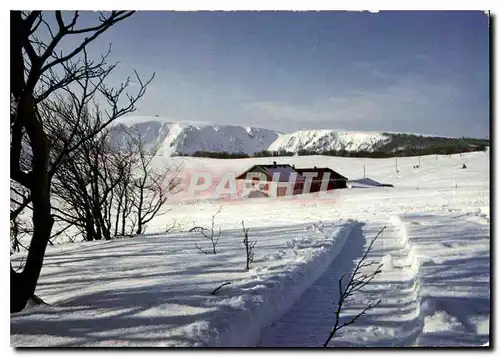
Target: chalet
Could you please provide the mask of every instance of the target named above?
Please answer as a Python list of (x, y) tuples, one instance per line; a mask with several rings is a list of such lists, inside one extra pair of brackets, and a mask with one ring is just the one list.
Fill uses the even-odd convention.
[(291, 165), (285, 164), (278, 164), (274, 161), (272, 165), (255, 165), (235, 178), (239, 186), (244, 185), (247, 190), (250, 188), (261, 192), (268, 196), (283, 196), (293, 194), (293, 195), (302, 193), (305, 180)]
[(252, 189), (252, 191), (258, 191), (268, 196), (280, 196), (302, 194), (307, 179), (311, 180), (309, 192), (315, 192), (347, 187), (347, 178), (331, 169), (327, 168), (309, 168), (297, 169), (293, 166), (286, 164), (278, 164), (274, 161), (272, 165), (255, 165), (241, 174), (236, 179), (240, 188), (244, 186), (245, 189)]
[(343, 188), (347, 188), (347, 182), (348, 178), (329, 168), (318, 168), (315, 166), (312, 168), (307, 168), (297, 169), (297, 172), (302, 176), (307, 179), (310, 177), (312, 181), (311, 184), (310, 192), (315, 192)]

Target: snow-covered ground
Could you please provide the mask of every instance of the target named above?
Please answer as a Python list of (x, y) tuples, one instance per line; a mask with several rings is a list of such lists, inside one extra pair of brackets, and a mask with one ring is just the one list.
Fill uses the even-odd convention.
[[(255, 163), (270, 163), (274, 160), (299, 167), (328, 166), (365, 187), (336, 190), (322, 198), (312, 195), (293, 198), (259, 198), (216, 202), (203, 194), (195, 199), (178, 194), (168, 205), (169, 213), (150, 222), (147, 235), (96, 243), (63, 244), (49, 247), (36, 293), (48, 303), (11, 316), (11, 345), (19, 346), (321, 346), (330, 332), (337, 295), (339, 276), (350, 273), (371, 240), (382, 227), (386, 227), (368, 258), (384, 263), (381, 274), (364, 290), (347, 302), (342, 318), (347, 319), (357, 314), (371, 302), (382, 300), (378, 306), (338, 333), (329, 346), (480, 346), (489, 341), (490, 295), (490, 268), (489, 155), (482, 152), (459, 155), (421, 157), (419, 170), (413, 168), (419, 158), (398, 158), (398, 174), (395, 159), (361, 159), (318, 156), (229, 160), (194, 158), (162, 158), (156, 164), (168, 165), (170, 160), (180, 163), (187, 178), (198, 172), (209, 172), (220, 178), (229, 172), (240, 173)], [(209, 242), (197, 232), (187, 232), (192, 226), (207, 225), (221, 205), (222, 209), (214, 222), (222, 231), (216, 255), (204, 255), (194, 245), (209, 249)], [(246, 272), (241, 220), (250, 228), (249, 240), (257, 240), (255, 260)], [(179, 231), (162, 234), (175, 221)], [(395, 187), (370, 187), (370, 180)], [(212, 295), (214, 288), (231, 281)], [(13, 258), (15, 264), (23, 260), (20, 255)]]

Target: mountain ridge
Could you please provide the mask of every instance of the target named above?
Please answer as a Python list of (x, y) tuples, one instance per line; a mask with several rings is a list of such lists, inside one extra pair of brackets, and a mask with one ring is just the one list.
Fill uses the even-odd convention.
[(164, 156), (191, 155), (197, 152), (226, 152), (232, 154), (245, 154), (250, 155), (264, 151), (296, 153), (301, 152), (322, 152), (341, 151), (352, 152), (395, 151), (410, 147), (415, 148), (426, 148), (461, 139), (430, 135), (407, 133), (396, 133), (377, 131), (351, 131), (331, 129), (322, 129), (300, 130), (288, 133), (257, 127), (226, 124), (216, 124), (200, 121), (191, 121), (185, 122), (156, 117), (131, 117), (119, 120), (110, 130), (111, 140), (119, 145), (125, 144), (128, 137), (127, 131), (140, 135), (147, 150), (158, 148), (158, 154)]

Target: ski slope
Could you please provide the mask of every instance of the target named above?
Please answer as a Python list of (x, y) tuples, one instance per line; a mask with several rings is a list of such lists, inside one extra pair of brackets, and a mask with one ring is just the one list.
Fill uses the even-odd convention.
[[(399, 158), (397, 174), (394, 159), (360, 159), (317, 156), (228, 160), (197, 158), (158, 158), (157, 165), (181, 164), (186, 179), (198, 172), (209, 172), (216, 178), (231, 172), (240, 173), (253, 164), (276, 161), (303, 166), (328, 166), (356, 182), (363, 182), (366, 187), (337, 190), (322, 198), (311, 194), (289, 198), (259, 198), (224, 201), (211, 199), (210, 191), (193, 198), (180, 193), (168, 203), (169, 214), (158, 217), (149, 224), (146, 235), (106, 242), (63, 244), (48, 247), (44, 266), (36, 293), (48, 303), (11, 316), (11, 345), (16, 346), (258, 346), (272, 347), (321, 346), (330, 332), (339, 276), (350, 272), (380, 228), (387, 226), (368, 258), (384, 263), (380, 276), (348, 302), (342, 318), (354, 316), (371, 302), (381, 299), (381, 304), (338, 333), (330, 342), (329, 347), (364, 346), (481, 346), (489, 341), (490, 269), (489, 155), (482, 152), (459, 155), (420, 157), (420, 169), (413, 169), (419, 158)], [(222, 231), (217, 255), (202, 254), (194, 245), (209, 249), (209, 242), (198, 233), (188, 231), (192, 226), (210, 225), (212, 215), (223, 206), (215, 221)], [(249, 240), (257, 240), (255, 259), (249, 271), (244, 270), (245, 258), (241, 220), (250, 228)], [(21, 263), (23, 258), (21, 253), (10, 259), (16, 264)], [(375, 187), (368, 184), (374, 181), (395, 187)], [(214, 288), (231, 281), (212, 295)], [(175, 223), (176, 230), (164, 232)]]

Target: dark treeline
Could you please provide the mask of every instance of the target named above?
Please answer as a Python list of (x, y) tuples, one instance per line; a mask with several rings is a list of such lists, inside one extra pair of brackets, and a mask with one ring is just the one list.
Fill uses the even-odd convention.
[(219, 159), (233, 159), (259, 157), (296, 156), (322, 155), (327, 156), (349, 157), (368, 158), (380, 158), (401, 157), (431, 155), (446, 155), (457, 154), (466, 152), (481, 151), (485, 151), (487, 146), (484, 144), (475, 145), (463, 144), (448, 144), (439, 146), (415, 148), (394, 149), (390, 151), (381, 150), (369, 151), (360, 151), (332, 150), (320, 151), (304, 150), (300, 150), (296, 153), (284, 151), (285, 150), (275, 151), (264, 151), (252, 154), (240, 153), (197, 151), (192, 154), (178, 153), (174, 156), (180, 156), (203, 157)]
[(440, 152), (433, 152), (430, 154), (438, 154), (442, 152), (448, 153), (452, 151), (454, 153), (465, 152), (469, 151), (469, 148), (476, 148), (472, 151), (480, 151), (484, 150), (484, 147), (489, 145), (489, 140), (484, 139), (468, 138), (464, 137), (460, 138), (451, 138), (432, 136), (427, 136), (402, 133), (383, 133), (391, 138), (391, 140), (384, 144), (382, 149), (387, 152), (392, 151), (398, 151), (402, 148), (423, 149), (430, 149), (440, 151)]

